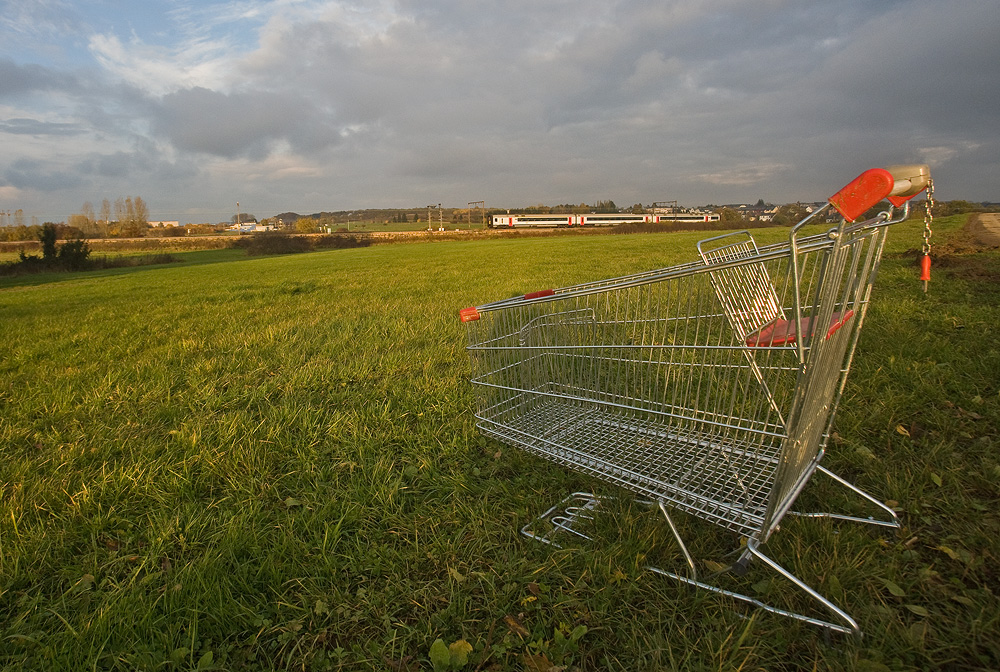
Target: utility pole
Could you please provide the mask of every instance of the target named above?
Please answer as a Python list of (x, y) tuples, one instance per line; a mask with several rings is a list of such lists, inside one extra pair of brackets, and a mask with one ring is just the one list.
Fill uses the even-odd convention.
[(485, 201), (480, 200), (480, 201), (467, 202), (470, 207), (469, 217), (470, 231), (472, 227), (472, 209), (475, 208), (480, 210), (480, 224), (484, 226), (485, 208)]
[(440, 203), (435, 206), (434, 204), (430, 204), (426, 206), (428, 210), (428, 231), (432, 231), (432, 212), (434, 208), (437, 208), (439, 215), (439, 228), (443, 228), (443, 215), (442, 204)]
[(669, 212), (665, 214), (669, 214), (677, 211), (678, 205), (678, 200), (671, 200), (669, 201), (657, 201), (652, 204), (653, 212), (657, 213), (658, 210), (663, 209), (667, 209), (669, 206)]
[(240, 235), (242, 235), (242, 228), (240, 222), (240, 206), (238, 201), (236, 204), (236, 221), (238, 233)]

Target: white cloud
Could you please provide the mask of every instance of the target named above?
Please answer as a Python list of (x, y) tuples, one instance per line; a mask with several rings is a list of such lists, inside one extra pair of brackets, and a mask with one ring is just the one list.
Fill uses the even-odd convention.
[(22, 190), (12, 185), (2, 185), (0, 188), (0, 201), (13, 202), (18, 202), (23, 196)]
[(716, 185), (729, 186), (727, 185), (742, 186), (759, 185), (779, 174), (792, 168), (784, 163), (769, 162), (765, 160), (747, 164), (736, 165), (721, 171), (696, 175), (695, 178)]
[(227, 86), (230, 80), (231, 58), (224, 44), (213, 44), (203, 41), (192, 41), (168, 49), (158, 46), (145, 44), (137, 39), (126, 46), (116, 35), (95, 35), (90, 38), (89, 46), (97, 62), (114, 77), (152, 95), (162, 95), (184, 88), (198, 87), (217, 88)]

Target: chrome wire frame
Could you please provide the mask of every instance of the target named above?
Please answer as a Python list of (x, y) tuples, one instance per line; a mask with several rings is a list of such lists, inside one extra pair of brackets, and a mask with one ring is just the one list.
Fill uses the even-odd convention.
[[(906, 207), (857, 224), (845, 223), (817, 235), (802, 236), (802, 229), (818, 212), (792, 229), (788, 242), (759, 247), (747, 231), (701, 241), (698, 262), (560, 289), (536, 298), (519, 297), (476, 307), (481, 318), (468, 326), (478, 404), (477, 426), (489, 436), (629, 491), (659, 506), (688, 563), (689, 577), (650, 567), (656, 573), (744, 601), (772, 612), (840, 632), (860, 633), (856, 622), (759, 550), (787, 514), (869, 523), (890, 528), (900, 526), (891, 509), (820, 465), (854, 353), (889, 226), (906, 218)], [(679, 510), (746, 538), (739, 564), (756, 559), (793, 583), (834, 615), (836, 623), (789, 612), (699, 581), (693, 560), (667, 510)], [(794, 513), (794, 502), (817, 469), (877, 507), (886, 519), (867, 519), (832, 513)], [(527, 536), (557, 546), (554, 536), (562, 532), (588, 539), (579, 527), (594, 515), (597, 499), (583, 492), (570, 512), (558, 513), (559, 504), (541, 516), (551, 528), (545, 535), (522, 529)], [(765, 342), (753, 336), (776, 324), (794, 324), (795, 338)]]

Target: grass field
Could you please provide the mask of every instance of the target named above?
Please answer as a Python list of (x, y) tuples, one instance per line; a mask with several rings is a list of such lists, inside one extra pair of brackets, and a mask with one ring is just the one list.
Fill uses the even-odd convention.
[[(726, 599), (690, 591), (641, 569), (652, 559), (666, 565), (679, 560), (661, 516), (622, 505), (602, 542), (560, 551), (529, 542), (517, 533), (522, 524), (573, 490), (609, 491), (607, 487), (481, 437), (476, 429), (460, 308), (512, 295), (691, 260), (699, 234), (560, 237), (396, 245), (249, 259), (232, 250), (180, 253), (182, 264), (0, 280), (0, 666), (30, 670), (363, 669), (406, 671), (431, 668), (433, 642), (473, 647), (463, 670), (517, 670), (804, 669), (1000, 669), (1000, 510), (1000, 253), (966, 248), (957, 217), (936, 224), (939, 256), (929, 294), (922, 294), (911, 249), (920, 246), (919, 222), (894, 228), (826, 464), (899, 508), (905, 528), (896, 536), (820, 520), (789, 520), (767, 545), (770, 553), (851, 612), (867, 635), (862, 640), (825, 636), (811, 626), (737, 608)], [(808, 488), (802, 504), (841, 504), (841, 492)], [(782, 601), (781, 587), (755, 581), (754, 589)], [(759, 239), (778, 240), (787, 232), (762, 229)]]

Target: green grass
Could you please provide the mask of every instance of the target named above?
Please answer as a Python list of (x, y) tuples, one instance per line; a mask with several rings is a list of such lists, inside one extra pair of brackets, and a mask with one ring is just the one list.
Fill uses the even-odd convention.
[[(847, 608), (867, 633), (860, 643), (762, 613), (745, 620), (727, 600), (686, 590), (641, 569), (650, 558), (677, 562), (668, 531), (657, 516), (623, 506), (604, 526), (605, 543), (561, 551), (530, 543), (517, 534), (521, 525), (572, 490), (608, 488), (480, 436), (474, 426), (470, 370), (458, 309), (505, 296), (692, 260), (698, 234), (560, 237), (396, 245), (251, 259), (231, 250), (183, 253), (179, 265), (0, 280), (0, 488), (0, 663), (10, 669), (429, 669), (432, 642), (465, 640), (474, 646), (466, 669), (523, 669), (528, 655), (587, 670), (729, 669), (994, 669), (1000, 665), (1000, 610), (996, 561), (1000, 554), (1000, 435), (1000, 257), (996, 252), (952, 254), (938, 262), (929, 294), (921, 293), (911, 249), (920, 247), (919, 222), (894, 229), (826, 464), (901, 509), (905, 528), (897, 537), (824, 521), (788, 521), (767, 545), (772, 554)], [(803, 501), (836, 506), (850, 500), (817, 482)], [(936, 242), (957, 237), (962, 218), (938, 221)], [(785, 231), (763, 230), (758, 240), (780, 240)], [(582, 624), (587, 632), (569, 644), (569, 633)]]

